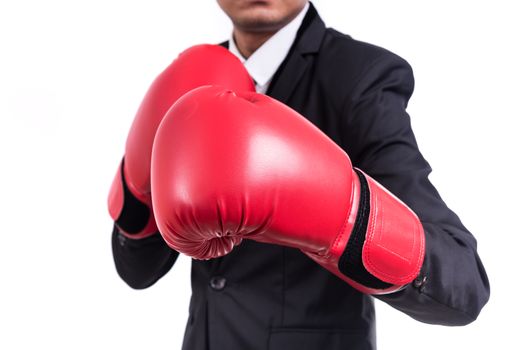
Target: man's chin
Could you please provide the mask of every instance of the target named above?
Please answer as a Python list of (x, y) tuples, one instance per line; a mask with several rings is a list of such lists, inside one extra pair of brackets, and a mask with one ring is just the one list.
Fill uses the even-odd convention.
[(286, 23), (280, 19), (276, 18), (270, 13), (268, 15), (264, 14), (255, 16), (248, 16), (248, 18), (244, 18), (238, 19), (234, 22), (234, 26), (239, 29), (243, 31), (250, 32), (269, 32), (276, 31), (283, 27)]

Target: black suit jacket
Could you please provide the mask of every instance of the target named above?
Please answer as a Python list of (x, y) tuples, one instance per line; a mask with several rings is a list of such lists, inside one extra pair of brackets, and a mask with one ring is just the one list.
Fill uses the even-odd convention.
[[(489, 297), (489, 286), (486, 274), (476, 251), (476, 241), (456, 216), (445, 204), (428, 179), (431, 168), (419, 151), (411, 127), (406, 108), (414, 87), (412, 69), (404, 59), (382, 48), (354, 40), (349, 36), (327, 28), (311, 5), (288, 56), (274, 76), (268, 94), (292, 107), (321, 129), (348, 153), (354, 165), (362, 169), (401, 199), (417, 213), (424, 227), (426, 236), (426, 257), (419, 278), (400, 292), (377, 297), (421, 322), (449, 325), (464, 325), (474, 320)], [(298, 250), (250, 241), (245, 241), (226, 256), (208, 261), (192, 261), (192, 297), (183, 348), (189, 350), (258, 349), (375, 349), (375, 316), (372, 296), (361, 294), (318, 265)], [(165, 274), (174, 263), (177, 253), (166, 246), (159, 235), (138, 241), (128, 240), (113, 230), (113, 250), (117, 269), (121, 277), (134, 288), (146, 288)]]

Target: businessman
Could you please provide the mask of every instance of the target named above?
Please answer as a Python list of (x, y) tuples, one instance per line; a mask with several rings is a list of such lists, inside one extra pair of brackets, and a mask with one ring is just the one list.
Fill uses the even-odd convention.
[[(489, 298), (489, 282), (477, 252), (476, 240), (444, 202), (428, 179), (431, 168), (418, 149), (406, 109), (414, 87), (413, 71), (404, 59), (385, 49), (359, 41), (325, 26), (313, 5), (306, 0), (217, 0), (234, 25), (231, 38), (220, 46), (204, 45), (191, 48), (180, 55), (153, 83), (140, 107), (128, 137), (125, 153), (109, 195), (109, 210), (115, 222), (112, 237), (113, 254), (119, 275), (133, 288), (147, 288), (168, 272), (175, 262), (180, 251), (197, 258), (192, 261), (192, 296), (183, 349), (376, 349), (373, 299), (377, 298), (421, 322), (446, 325), (464, 325), (474, 321)], [(344, 213), (332, 195), (323, 203), (318, 195), (303, 203), (310, 209), (316, 207), (346, 218), (353, 217), (342, 252), (358, 245), (360, 249), (370, 243), (370, 222), (385, 222), (392, 233), (391, 246), (415, 246), (417, 255), (406, 254), (397, 261), (408, 261), (407, 265), (371, 252), (372, 260), (379, 261), (386, 270), (369, 269), (364, 255), (352, 256), (352, 268), (342, 269), (341, 257), (328, 247), (321, 256), (324, 240), (295, 230), (312, 224), (313, 215), (293, 215), (274, 220), (281, 235), (266, 229), (267, 234), (251, 237), (235, 236), (222, 240), (222, 232), (195, 243), (195, 234), (200, 240), (207, 227), (208, 222), (197, 221), (177, 232), (170, 216), (163, 213), (165, 193), (158, 185), (160, 177), (190, 183), (186, 188), (201, 188), (200, 173), (183, 173), (192, 167), (178, 168), (179, 164), (208, 164), (220, 137), (200, 133), (200, 123), (179, 129), (168, 128), (163, 117), (168, 110), (176, 117), (169, 120), (177, 128), (190, 120), (175, 114), (182, 110), (187, 115), (213, 95), (209, 109), (237, 110), (245, 116), (245, 109), (231, 102), (214, 101), (228, 89), (255, 101), (264, 101), (254, 93), (266, 94), (267, 109), (276, 119), (294, 121), (297, 138), (290, 134), (289, 122), (272, 125), (268, 119), (260, 127), (285, 140), (296, 139), (296, 146), (288, 149), (309, 149), (330, 155), (324, 162), (324, 169), (338, 168), (337, 174), (356, 174), (337, 182), (348, 181), (347, 190), (335, 190), (336, 195), (351, 204)], [(311, 193), (321, 182), (313, 166), (313, 157), (303, 154), (306, 166), (295, 169), (309, 187), (298, 188), (300, 194)], [(365, 239), (349, 244), (359, 217), (354, 212), (366, 212), (371, 221), (363, 223)], [(372, 198), (385, 198), (385, 211), (374, 214), (365, 204)], [(156, 142), (165, 145), (188, 145), (165, 157), (154, 142), (157, 130)], [(249, 118), (237, 121), (244, 135), (248, 136)], [(233, 156), (222, 161), (241, 170)], [(190, 203), (202, 192), (196, 191), (183, 198)], [(203, 138), (182, 138), (187, 129)], [(349, 195), (355, 190), (370, 196)], [(215, 87), (200, 88), (205, 85), (222, 86), (218, 93)], [(230, 124), (239, 118), (221, 119)], [(332, 184), (333, 178), (325, 178), (325, 183)], [(321, 196), (333, 193), (330, 187)], [(205, 227), (200, 231), (193, 228), (199, 225)], [(289, 186), (281, 182), (281, 191)], [(185, 161), (189, 153), (191, 163)]]

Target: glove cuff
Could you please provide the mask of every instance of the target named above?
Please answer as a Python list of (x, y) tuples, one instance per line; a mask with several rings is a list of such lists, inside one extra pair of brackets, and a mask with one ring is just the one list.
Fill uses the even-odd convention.
[(424, 259), (425, 247), (425, 238), (423, 228), (416, 214), (386, 189), (359, 169), (355, 169), (355, 176), (352, 205), (347, 225), (328, 251), (324, 255), (303, 251), (312, 259), (360, 291), (367, 294), (384, 294), (398, 291), (414, 280), (419, 274)]
[(123, 235), (132, 239), (138, 239), (147, 237), (157, 232), (157, 228), (154, 217), (150, 196), (147, 196), (142, 200), (136, 197), (130, 190), (126, 184), (124, 173), (124, 158), (119, 167), (110, 190), (108, 200), (109, 213), (114, 220), (116, 225)]

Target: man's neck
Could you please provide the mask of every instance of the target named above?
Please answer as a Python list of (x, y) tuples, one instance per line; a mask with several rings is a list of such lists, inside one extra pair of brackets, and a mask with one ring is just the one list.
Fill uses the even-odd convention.
[(233, 37), (238, 50), (243, 57), (247, 59), (264, 43), (271, 37), (276, 33), (276, 31), (268, 32), (247, 32), (234, 28), (233, 33)]

